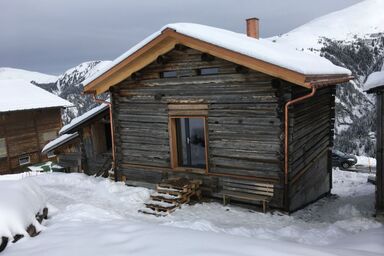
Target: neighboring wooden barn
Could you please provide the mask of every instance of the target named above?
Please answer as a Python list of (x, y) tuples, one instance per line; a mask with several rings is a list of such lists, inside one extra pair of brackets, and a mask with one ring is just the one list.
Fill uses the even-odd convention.
[(376, 169), (376, 207), (377, 215), (384, 217), (384, 152), (383, 148), (384, 144), (384, 71), (372, 73), (368, 78), (365, 85), (365, 90), (369, 93), (376, 93), (377, 101), (377, 121), (376, 132), (377, 136), (376, 145), (377, 148), (376, 153), (377, 162)]
[(47, 156), (41, 154), (41, 151), (45, 144), (56, 137), (62, 125), (61, 116), (61, 108), (71, 106), (71, 103), (32, 84), (23, 80), (0, 80), (0, 87), (1, 92), (0, 101), (0, 174), (13, 173), (25, 170), (27, 166), (48, 160)]
[(249, 19), (248, 36), (221, 29), (195, 24), (171, 24), (143, 41), (118, 58), (106, 69), (85, 81), (85, 92), (97, 95), (106, 91), (111, 93), (115, 141), (115, 172), (118, 177), (126, 177), (128, 184), (151, 186), (166, 178), (179, 177), (202, 180), (203, 195), (259, 204), (265, 200), (272, 206), (291, 212), (329, 193), (331, 188), (331, 149), (333, 140), (335, 85), (351, 80), (350, 71), (334, 65), (323, 58), (286, 48), (267, 40), (257, 39), (257, 19)]
[(112, 158), (111, 153), (112, 144), (109, 117), (109, 107), (106, 103), (101, 105), (72, 120), (69, 124), (64, 126), (59, 132), (60, 137), (49, 143), (44, 147), (43, 152), (44, 153), (57, 155), (59, 165), (72, 172), (84, 172), (90, 175), (107, 172), (111, 167)]

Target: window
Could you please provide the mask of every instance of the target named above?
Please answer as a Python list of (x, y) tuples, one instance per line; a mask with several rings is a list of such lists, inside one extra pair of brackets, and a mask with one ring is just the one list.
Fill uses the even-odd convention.
[(187, 167), (206, 169), (205, 142), (205, 124), (204, 126), (205, 118), (200, 118), (192, 117), (190, 118), (175, 118), (176, 132), (177, 154), (177, 158), (178, 166)]
[(177, 71), (163, 71), (165, 72), (161, 72), (160, 75), (161, 78), (176, 78), (177, 76)]
[(47, 157), (50, 158), (56, 157), (56, 154), (55, 156), (54, 151), (50, 151), (47, 153)]
[(199, 173), (206, 172), (208, 167), (207, 135), (207, 122), (206, 117), (208, 113), (208, 108), (207, 104), (168, 104), (169, 124), (169, 131), (171, 158), (171, 168), (182, 171), (190, 171)]
[(30, 163), (30, 156), (21, 156), (23, 157), (19, 157), (19, 165), (22, 166), (20, 165), (25, 165)]
[(219, 68), (215, 67), (211, 68), (202, 68), (198, 70), (198, 74), (201, 75), (214, 75), (219, 73)]
[(187, 77), (191, 77), (196, 75), (196, 70), (190, 69), (180, 69), (182, 70), (178, 70), (166, 71), (160, 72), (160, 78), (176, 78)]
[(0, 138), (0, 158), (7, 157), (7, 151), (6, 142), (5, 138)]
[(46, 141), (50, 141), (56, 138), (57, 136), (57, 135), (56, 131), (47, 131), (49, 132), (44, 132), (43, 135), (43, 140)]

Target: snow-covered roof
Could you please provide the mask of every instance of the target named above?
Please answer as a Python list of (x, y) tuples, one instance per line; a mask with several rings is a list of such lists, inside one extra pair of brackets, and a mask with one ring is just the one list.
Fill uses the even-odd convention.
[(104, 111), (108, 109), (110, 107), (106, 104), (102, 104), (97, 107), (96, 107), (85, 113), (73, 119), (72, 120), (70, 123), (62, 127), (60, 131), (59, 132), (60, 135), (69, 132), (74, 128), (84, 123), (93, 117)]
[(4, 112), (24, 110), (35, 109), (47, 108), (60, 107), (69, 107), (73, 106), (73, 104), (47, 91), (36, 86), (25, 80), (17, 79), (7, 79), (1, 80), (0, 78), (0, 112)]
[(367, 80), (364, 85), (364, 91), (372, 91), (379, 88), (380, 87), (384, 87), (384, 70), (382, 71), (375, 72), (370, 74)]
[(132, 55), (147, 44), (163, 33), (166, 29), (170, 29), (180, 34), (212, 44), (253, 58), (259, 60), (305, 75), (352, 75), (349, 70), (335, 65), (325, 58), (312, 54), (299, 51), (281, 44), (278, 44), (266, 39), (257, 39), (249, 37), (247, 35), (230, 31), (223, 29), (198, 24), (188, 23), (177, 23), (166, 25), (160, 30), (149, 36), (107, 65), (98, 72), (86, 79), (83, 83), (84, 87)]
[(42, 150), (42, 153), (46, 153), (55, 149), (69, 141), (78, 137), (78, 132), (71, 134), (64, 134), (60, 136), (46, 144)]
[(46, 83), (55, 83), (59, 77), (55, 76), (41, 73), (37, 72), (20, 69), (6, 67), (2, 67), (1, 69), (0, 67), (0, 80), (16, 79), (20, 79), (28, 81), (34, 81), (41, 84)]

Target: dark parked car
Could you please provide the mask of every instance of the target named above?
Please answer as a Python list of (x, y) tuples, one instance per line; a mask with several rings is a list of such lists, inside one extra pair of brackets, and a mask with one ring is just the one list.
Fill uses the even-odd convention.
[(332, 150), (332, 165), (335, 167), (340, 167), (344, 169), (348, 169), (349, 168), (357, 163), (357, 158), (353, 155), (347, 154), (337, 150)]

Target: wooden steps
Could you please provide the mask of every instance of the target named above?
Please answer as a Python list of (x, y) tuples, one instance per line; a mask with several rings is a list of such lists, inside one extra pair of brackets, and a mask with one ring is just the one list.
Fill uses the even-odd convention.
[(181, 206), (182, 204), (189, 203), (192, 197), (196, 196), (199, 200), (201, 196), (200, 184), (202, 184), (201, 180), (191, 180), (184, 178), (171, 178), (163, 181), (156, 186), (156, 192), (150, 196), (150, 200), (145, 204), (145, 208), (138, 211), (147, 214), (151, 214), (157, 216), (165, 216), (171, 213)]

